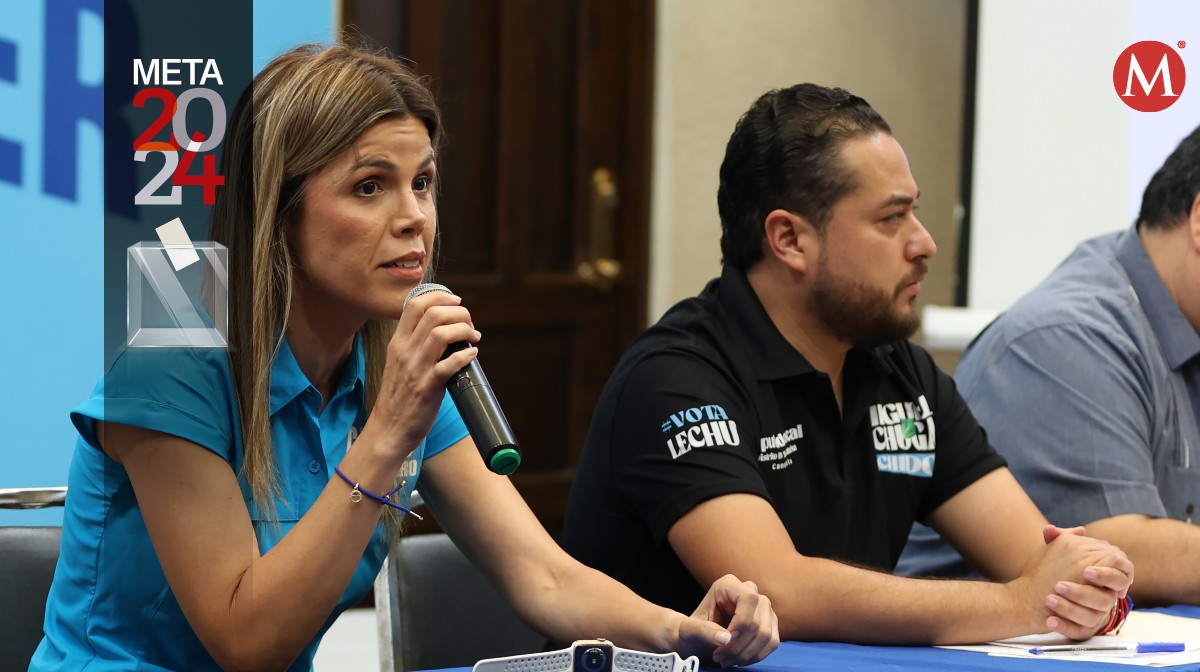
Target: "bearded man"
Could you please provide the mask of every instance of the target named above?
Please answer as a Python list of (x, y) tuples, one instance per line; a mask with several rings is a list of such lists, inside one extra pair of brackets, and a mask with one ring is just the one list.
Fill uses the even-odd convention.
[[(1133, 576), (1133, 566), (1117, 546), (1049, 525), (990, 445), (948, 376), (938, 369), (927, 352), (907, 341), (920, 324), (914, 302), (937, 245), (915, 215), (920, 192), (888, 123), (862, 99), (843, 90), (803, 83), (762, 95), (736, 124), (720, 172), (722, 274), (697, 296), (679, 303), (633, 343), (611, 376), (595, 412), (568, 504), (563, 546), (580, 560), (618, 579), (652, 601), (677, 608), (695, 603), (714, 579), (728, 572), (753, 581), (774, 602), (782, 639), (901, 644), (975, 643), (1048, 630), (1080, 639), (1111, 627)], [(928, 522), (993, 582), (915, 580), (891, 574), (915, 520)]]

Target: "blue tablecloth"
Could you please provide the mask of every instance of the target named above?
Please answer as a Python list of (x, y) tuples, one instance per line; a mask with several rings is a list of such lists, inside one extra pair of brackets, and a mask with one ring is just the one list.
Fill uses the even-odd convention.
[[(1146, 668), (1055, 659), (1030, 659), (990, 656), (981, 653), (925, 647), (866, 646), (836, 643), (783, 642), (780, 647), (763, 661), (744, 669), (755, 672), (891, 672), (900, 670), (1030, 672), (1130, 672), (1141, 669), (1200, 672), (1200, 664)], [(1200, 619), (1200, 606), (1174, 606), (1173, 607), (1144, 610)], [(469, 668), (451, 668), (453, 672), (469, 672)], [(701, 668), (709, 672), (719, 672), (721, 668)]]
[[(1059, 659), (1028, 659), (990, 656), (980, 653), (924, 647), (863, 646), (850, 644), (785, 642), (765, 660), (746, 669), (756, 672), (801, 672), (833, 670), (852, 672), (890, 672), (894, 670), (938, 670), (954, 671), (967, 670), (1013, 672), (1021, 671), (1040, 672), (1120, 672), (1141, 669), (1156, 669), (1200, 672), (1200, 664), (1153, 668), (1140, 668), (1102, 663), (1081, 662)], [(1144, 610), (1200, 619), (1200, 606), (1172, 606), (1174, 607)]]
[(1147, 611), (1165, 613), (1181, 616), (1200, 619), (1200, 606), (1193, 606), (1178, 605), (1164, 608), (1139, 609), (1138, 611)]

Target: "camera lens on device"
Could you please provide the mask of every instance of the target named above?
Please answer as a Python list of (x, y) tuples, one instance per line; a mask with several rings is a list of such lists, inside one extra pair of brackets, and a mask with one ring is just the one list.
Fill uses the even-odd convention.
[(581, 660), (582, 666), (586, 672), (601, 672), (605, 667), (607, 662), (605, 650), (597, 647), (593, 647), (585, 650)]

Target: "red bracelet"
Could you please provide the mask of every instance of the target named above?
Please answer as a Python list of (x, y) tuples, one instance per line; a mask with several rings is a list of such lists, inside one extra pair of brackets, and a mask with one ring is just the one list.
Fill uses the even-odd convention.
[(1127, 618), (1133, 607), (1133, 602), (1132, 598), (1128, 596), (1118, 599), (1113, 608), (1110, 612), (1108, 621), (1104, 627), (1095, 634), (1099, 635), (1114, 634), (1119, 634), (1120, 630)]

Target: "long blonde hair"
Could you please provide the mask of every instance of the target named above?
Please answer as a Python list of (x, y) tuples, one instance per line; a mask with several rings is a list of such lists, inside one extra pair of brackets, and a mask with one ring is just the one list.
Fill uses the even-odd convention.
[[(226, 181), (213, 210), (212, 238), (229, 247), (229, 355), (237, 397), (244, 453), (242, 471), (258, 509), (270, 520), (276, 516), (274, 501), (281, 494), (271, 434), (269, 408), (271, 367), (287, 323), (293, 288), (293, 264), (285, 232), (292, 217), (302, 211), (306, 179), (351, 146), (364, 131), (385, 117), (414, 117), (424, 123), (436, 153), (441, 141), (440, 112), (423, 79), (388, 55), (340, 43), (334, 46), (302, 45), (274, 59), (256, 77), (235, 108), (221, 166)], [(386, 348), (396, 323), (370, 320), (361, 330), (366, 368), (365, 403), (369, 413), (379, 390)]]

